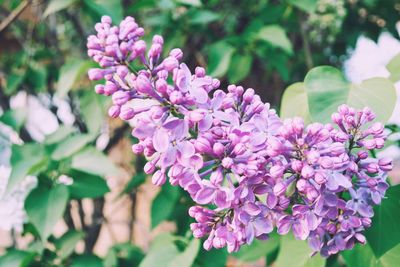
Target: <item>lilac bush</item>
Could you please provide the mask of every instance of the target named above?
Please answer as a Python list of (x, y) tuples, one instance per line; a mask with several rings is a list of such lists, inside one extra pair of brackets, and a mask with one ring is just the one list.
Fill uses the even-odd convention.
[(374, 113), (367, 107), (360, 111), (342, 104), (332, 116), (332, 124), (313, 123), (307, 126), (300, 117), (282, 121), (268, 103), (263, 103), (253, 90), (230, 84), (226, 91), (219, 89), (220, 81), (207, 75), (204, 68), (198, 66), (193, 73), (183, 61), (183, 53), (179, 48), (173, 49), (163, 58), (163, 37), (155, 35), (149, 48), (141, 38), (145, 32), (132, 17), (127, 17), (117, 26), (113, 26), (110, 17), (104, 16), (95, 27), (97, 34), (89, 37), (87, 42), (88, 54), (100, 67), (89, 71), (89, 79), (106, 81), (95, 86), (96, 93), (112, 97), (113, 104), (109, 110), (109, 116), (127, 121), (133, 125), (132, 135), (140, 141), (132, 146), (133, 153), (144, 155), (148, 161), (143, 171), (152, 175), (152, 183), (161, 186), (168, 180), (173, 185), (182, 187), (198, 205), (190, 208), (189, 215), (197, 221), (190, 226), (196, 238), (205, 238), (204, 249), (227, 247), (228, 252), (238, 251), (242, 245), (251, 243), (255, 238), (265, 240), (276, 227), (279, 234), (285, 235), (291, 230), (297, 239), (306, 240), (315, 253), (328, 256), (353, 247), (355, 243), (365, 243), (363, 231), (371, 225), (373, 206), (380, 203), (388, 186), (386, 182), (387, 172), (393, 167), (390, 159), (375, 159), (369, 155), (369, 150), (382, 148), (385, 141), (384, 126), (379, 123), (373, 123)]

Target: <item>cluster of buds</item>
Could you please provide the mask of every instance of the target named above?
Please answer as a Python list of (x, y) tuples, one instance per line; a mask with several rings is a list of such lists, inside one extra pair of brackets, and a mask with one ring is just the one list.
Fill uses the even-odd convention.
[(310, 246), (317, 252), (327, 256), (352, 247), (355, 242), (365, 242), (362, 231), (371, 225), (372, 205), (379, 204), (388, 186), (385, 181), (387, 171), (391, 169), (391, 161), (384, 159), (379, 160), (369, 157), (367, 150), (382, 147), (384, 142), (383, 125), (375, 124), (366, 128), (366, 124), (374, 119), (373, 113), (367, 108), (360, 112), (343, 105), (332, 118), (337, 127), (315, 123), (305, 127), (303, 121), (297, 118), (282, 122), (273, 109), (262, 101), (253, 89), (230, 85), (225, 92), (219, 89), (220, 84), (218, 80), (207, 75), (204, 68), (197, 67), (193, 74), (182, 61), (183, 55), (181, 49), (173, 49), (163, 58), (163, 38), (155, 35), (149, 50), (140, 38), (145, 33), (130, 16), (118, 26), (112, 26), (110, 18), (106, 16), (96, 25), (97, 35), (88, 37), (88, 53), (102, 68), (89, 70), (89, 78), (93, 80), (105, 80), (104, 84), (96, 85), (96, 93), (112, 96), (113, 104), (109, 110), (109, 115), (129, 122), (133, 127), (132, 134), (139, 141), (131, 147), (134, 153), (144, 155), (148, 161), (144, 168), (145, 173), (152, 174), (153, 183), (161, 186), (168, 180), (172, 185), (182, 187), (198, 205), (189, 209), (189, 215), (197, 221), (190, 226), (196, 238), (206, 237), (204, 249), (227, 247), (229, 252), (238, 251), (242, 245), (249, 244), (256, 238), (265, 240), (276, 226), (279, 234), (286, 234), (291, 228), (296, 238), (309, 241)]

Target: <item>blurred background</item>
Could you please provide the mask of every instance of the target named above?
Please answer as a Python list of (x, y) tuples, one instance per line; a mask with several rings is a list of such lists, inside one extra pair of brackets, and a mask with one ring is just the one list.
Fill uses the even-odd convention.
[[(12, 258), (23, 261), (30, 257), (40, 266), (82, 266), (133, 266), (160, 266), (165, 256), (158, 253), (170, 254), (182, 252), (180, 244), (171, 252), (168, 246), (156, 249), (155, 240), (161, 243), (173, 239), (175, 243), (188, 244), (190, 235), (187, 210), (191, 203), (187, 195), (176, 188), (166, 186), (161, 190), (151, 184), (143, 173), (143, 159), (134, 157), (130, 150), (133, 140), (128, 126), (117, 120), (110, 120), (105, 113), (110, 103), (103, 97), (95, 95), (92, 84), (87, 78), (87, 70), (95, 65), (86, 56), (86, 39), (102, 15), (110, 15), (115, 23), (119, 23), (125, 15), (133, 16), (146, 31), (148, 41), (155, 34), (164, 35), (166, 51), (178, 46), (184, 51), (184, 61), (193, 69), (197, 66), (204, 66), (210, 75), (220, 78), (224, 89), (231, 82), (254, 88), (261, 98), (279, 110), (283, 91), (291, 84), (303, 80), (308, 70), (318, 65), (331, 65), (343, 70), (348, 80), (357, 83), (372, 76), (389, 77), (386, 66), (400, 51), (400, 2), (396, 0), (249, 0), (245, 1), (189, 0), (0, 0), (0, 255), (5, 254), (7, 248), (14, 253)], [(25, 198), (37, 183), (58, 183), (69, 190), (58, 219), (46, 226), (55, 226), (46, 244), (39, 244), (35, 238), (35, 232), (27, 221)], [(257, 242), (249, 248), (230, 256), (224, 251), (207, 252), (198, 248), (185, 263), (170, 266), (264, 266), (279, 257), (279, 241), (271, 241), (269, 246)], [(388, 126), (391, 135), (389, 144), (384, 153), (398, 159), (400, 154), (400, 103), (398, 103)], [(57, 206), (52, 206), (47, 212), (37, 211), (43, 220), (57, 213)], [(12, 191), (6, 190), (9, 179), (15, 176), (16, 169), (24, 177), (13, 180), (15, 187)], [(400, 179), (399, 169), (391, 174), (392, 184)], [(400, 96), (400, 83), (396, 89)]]

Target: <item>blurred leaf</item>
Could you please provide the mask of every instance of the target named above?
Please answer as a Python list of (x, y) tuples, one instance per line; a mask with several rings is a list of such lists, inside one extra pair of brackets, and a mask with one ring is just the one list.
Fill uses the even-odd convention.
[(169, 218), (179, 198), (179, 188), (171, 185), (169, 183), (165, 183), (156, 197), (152, 203), (151, 212), (151, 224), (152, 228), (156, 227), (160, 223), (165, 220)]
[(271, 235), (270, 239), (266, 241), (262, 241), (255, 239), (250, 245), (244, 246), (237, 252), (233, 254), (232, 255), (240, 260), (244, 262), (251, 262), (256, 261), (265, 256), (277, 250), (279, 246), (279, 236), (275, 234), (276, 235)]
[(152, 267), (159, 266), (161, 262), (162, 266), (166, 266), (180, 253), (176, 246), (174, 242), (176, 239), (170, 234), (161, 234), (156, 237), (152, 243), (149, 251), (141, 262), (139, 267)]
[(285, 31), (281, 26), (277, 25), (269, 25), (260, 29), (260, 30), (257, 35), (257, 38), (266, 42), (275, 47), (281, 48), (283, 50), (289, 54), (293, 54), (292, 44), (291, 43), (287, 36)]
[(392, 114), (395, 106), (397, 97), (396, 94), (396, 90), (393, 83), (389, 79), (383, 78), (373, 78), (371, 79), (365, 80), (360, 84), (352, 84), (350, 88), (349, 97), (347, 101), (347, 104), (353, 107), (361, 109), (365, 107), (368, 107), (372, 109), (376, 115), (376, 120), (385, 123), (388, 121)]
[(44, 144), (48, 145), (57, 143), (61, 141), (69, 136), (75, 132), (76, 132), (76, 129), (74, 127), (66, 125), (61, 125), (55, 132), (47, 136), (44, 142)]
[(44, 65), (40, 63), (36, 62), (34, 63), (30, 63), (29, 66), (26, 76), (27, 80), (31, 85), (36, 92), (41, 92), (47, 89), (47, 78), (48, 74), (45, 65)]
[(308, 103), (310, 115), (314, 121), (318, 121), (324, 123), (329, 122), (331, 118), (331, 114), (337, 111), (338, 106), (347, 102), (349, 91), (349, 85), (341, 72), (336, 68), (328, 66), (322, 66), (314, 68), (308, 72), (304, 80), (304, 83), (308, 97)]
[(208, 24), (219, 19), (220, 17), (221, 16), (217, 13), (212, 11), (206, 10), (193, 9), (193, 12), (190, 12), (189, 17), (189, 22), (192, 24)]
[(71, 263), (72, 261), (71, 267), (103, 267), (103, 264), (101, 259), (97, 256), (93, 254), (80, 254), (82, 255), (77, 255), (72, 258)]
[(209, 47), (208, 66), (209, 75), (216, 77), (221, 77), (225, 75), (228, 70), (234, 50), (234, 48), (226, 42), (225, 41), (221, 41), (214, 44)]
[(308, 97), (309, 110), (311, 116), (314, 121), (325, 122), (330, 122), (331, 114), (337, 111), (338, 106), (342, 104), (347, 104), (355, 108), (361, 109), (365, 107), (370, 107), (376, 114), (378, 120), (384, 123), (389, 119), (392, 114), (396, 100), (396, 92), (393, 84), (389, 79), (383, 78), (374, 78), (363, 81), (361, 84), (351, 84), (346, 81), (343, 75), (338, 69), (327, 66), (321, 66), (313, 69), (308, 72), (305, 78), (304, 83)]
[(200, 247), (200, 240), (195, 238), (193, 238), (189, 243), (185, 250), (174, 258), (168, 265), (169, 267), (173, 267), (177, 266), (182, 267), (191, 267), (195, 259)]
[(105, 105), (101, 101), (101, 96), (97, 95), (92, 89), (83, 95), (79, 100), (79, 105), (83, 120), (88, 129), (89, 133), (97, 134), (99, 133), (104, 120), (104, 115), (105, 113), (103, 109)]
[(71, 136), (70, 136), (63, 140), (58, 144), (54, 150), (51, 155), (51, 158), (58, 161), (65, 158), (69, 157), (80, 150), (85, 146), (92, 140), (93, 140), (93, 136), (92, 135), (84, 134), (76, 134)]
[(374, 267), (376, 262), (376, 259), (368, 243), (364, 245), (358, 244), (357, 244), (350, 250), (346, 250), (342, 252), (341, 253), (345, 261), (347, 267)]
[(29, 143), (20, 146), (18, 145), (13, 145), (12, 148), (11, 163), (12, 169), (8, 184), (6, 189), (10, 190), (26, 177), (26, 176), (30, 174), (33, 169), (43, 161), (44, 157), (44, 152), (43, 147), (39, 144), (33, 143)]
[(53, 13), (55, 13), (70, 6), (76, 2), (78, 0), (51, 0), (43, 14), (43, 16), (44, 18)]
[(58, 185), (50, 189), (42, 186), (34, 189), (28, 196), (25, 201), (25, 208), (29, 218), (29, 221), (33, 224), (40, 235), (42, 242), (45, 242), (50, 234), (51, 234), (55, 225), (62, 217), (64, 213), (68, 199), (69, 195), (67, 187), (63, 185)]
[(100, 197), (109, 192), (110, 190), (105, 180), (101, 177), (80, 172), (74, 171), (69, 174), (73, 179), (73, 183), (68, 186), (70, 192), (71, 198), (75, 199), (88, 198), (95, 198)]
[(341, 254), (345, 261), (347, 267), (392, 267), (397, 266), (400, 261), (400, 245), (396, 246), (387, 252), (379, 258), (376, 258), (369, 244), (368, 243), (364, 245), (358, 244), (357, 243), (353, 249), (344, 251)]
[(311, 249), (305, 241), (296, 240), (291, 234), (284, 235), (286, 236), (281, 236), (280, 249), (275, 265), (277, 267), (321, 267), (325, 266), (326, 259), (323, 258), (318, 254), (312, 257), (310, 255), (312, 251)]
[(200, 251), (196, 260), (196, 264), (198, 262), (199, 264), (193, 266), (208, 267), (225, 267), (228, 255), (228, 252), (224, 249), (213, 249), (209, 251), (203, 250), (205, 249), (200, 249)]
[(390, 73), (390, 79), (394, 82), (396, 82), (400, 80), (400, 53), (393, 58), (391, 60), (386, 66), (387, 69)]
[(202, 4), (201, 0), (173, 0), (177, 3), (193, 6), (198, 7), (202, 5)]
[(132, 244), (128, 243), (123, 243), (121, 244), (117, 244), (112, 247), (109, 251), (104, 261), (104, 267), (121, 267), (138, 266), (144, 257), (143, 251), (138, 247)]
[(68, 61), (61, 67), (57, 84), (57, 89), (56, 93), (60, 98), (64, 98), (79, 78), (83, 76), (92, 65), (92, 62), (79, 59), (73, 59)]
[(112, 18), (113, 22), (117, 24), (122, 21), (123, 17), (123, 8), (121, 0), (83, 0), (83, 1), (89, 8), (100, 16), (107, 15), (108, 15)]
[(93, 147), (89, 147), (73, 155), (72, 160), (71, 167), (76, 170), (99, 176), (112, 175), (118, 174), (119, 171), (112, 161), (104, 154)]
[(7, 125), (11, 127), (16, 131), (19, 132), (19, 131), (25, 123), (27, 114), (27, 110), (24, 108), (20, 108), (16, 109), (11, 109), (4, 112), (0, 118), (0, 121)]
[(280, 117), (283, 119), (290, 118), (298, 116), (303, 118), (306, 122), (310, 120), (309, 118), (310, 116), (308, 108), (308, 104), (307, 95), (304, 85), (304, 83), (299, 82), (291, 85), (285, 90), (282, 99), (280, 110)]
[(35, 255), (31, 252), (19, 250), (11, 250), (4, 253), (4, 254), (0, 256), (0, 266), (3, 267), (23, 267), (28, 266), (30, 262), (31, 262)]
[(400, 185), (396, 185), (389, 188), (386, 193), (386, 197), (382, 201), (381, 205), (377, 205), (374, 209), (375, 215), (372, 219), (372, 226), (366, 231), (366, 235), (368, 242), (376, 256), (379, 257), (386, 253), (388, 251), (395, 246), (400, 243), (400, 227), (399, 229), (400, 221)]
[(69, 230), (62, 236), (54, 242), (55, 246), (56, 247), (58, 256), (62, 259), (64, 259), (71, 255), (74, 251), (77, 244), (84, 237), (84, 233), (82, 232), (77, 231), (73, 230)]
[(249, 73), (251, 69), (253, 61), (253, 58), (251, 54), (243, 54), (243, 55), (236, 53), (234, 53), (231, 62), (229, 66), (228, 74), (228, 78), (230, 83), (236, 83), (241, 81), (248, 76)]
[(316, 9), (318, 4), (318, 0), (288, 0), (288, 2), (292, 4), (298, 8), (308, 13), (313, 13)]
[(16, 92), (18, 88), (24, 80), (25, 78), (25, 72), (24, 70), (20, 70), (16, 72), (13, 72), (6, 77), (6, 85), (4, 89), (4, 93), (7, 95), (11, 95), (15, 93)]
[(126, 193), (125, 194), (130, 192), (134, 189), (138, 187), (144, 183), (146, 179), (147, 175), (143, 172), (140, 172), (130, 179), (130, 180), (127, 184), (122, 192), (122, 193)]

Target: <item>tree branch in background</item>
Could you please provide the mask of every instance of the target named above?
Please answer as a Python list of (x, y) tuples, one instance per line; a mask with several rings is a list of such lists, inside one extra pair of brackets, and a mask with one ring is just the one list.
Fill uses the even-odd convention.
[(12, 11), (0, 24), (0, 32), (1, 32), (9, 25), (24, 11), (26, 7), (30, 4), (31, 0), (24, 0), (19, 4), (17, 8)]

